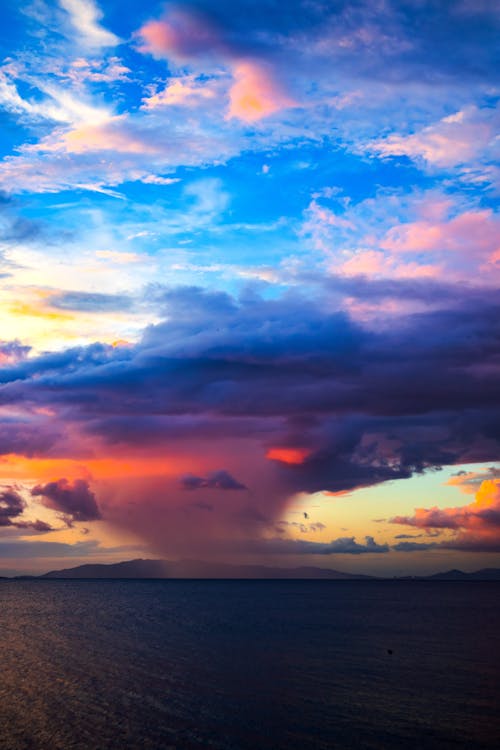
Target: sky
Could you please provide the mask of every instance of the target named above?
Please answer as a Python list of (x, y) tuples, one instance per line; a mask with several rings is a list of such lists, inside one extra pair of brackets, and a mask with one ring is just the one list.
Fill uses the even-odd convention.
[(500, 367), (499, 72), (500, 6), (493, 0), (199, 0), (179, 3), (150, 0), (3, 0), (0, 15), (0, 575), (41, 572), (86, 563), (151, 557), (289, 566), (310, 565), (380, 575), (420, 574), (453, 568), (500, 567)]

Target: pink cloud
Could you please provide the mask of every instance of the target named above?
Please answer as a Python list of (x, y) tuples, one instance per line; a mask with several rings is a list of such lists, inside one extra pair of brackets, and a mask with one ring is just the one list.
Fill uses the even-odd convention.
[(430, 165), (438, 167), (449, 167), (466, 163), (476, 158), (493, 143), (498, 128), (496, 110), (489, 109), (481, 111), (474, 107), (470, 107), (444, 118), (416, 133), (406, 136), (394, 135), (373, 142), (370, 146), (370, 150), (382, 156), (407, 156), (412, 159), (422, 160)]
[(151, 53), (156, 57), (171, 59), (180, 63), (187, 62), (194, 58), (203, 56), (222, 46), (221, 37), (206, 19), (192, 10), (188, 11), (178, 8), (170, 11), (167, 18), (159, 21), (151, 21), (142, 26), (137, 35), (142, 39), (141, 51)]
[(282, 109), (295, 106), (295, 102), (291, 99), (274, 79), (272, 74), (263, 64), (252, 61), (243, 61), (236, 64), (233, 71), (234, 81), (229, 93), (230, 103), (228, 118), (235, 117), (247, 122), (252, 122), (273, 114)]
[(422, 220), (396, 225), (390, 228), (380, 243), (383, 249), (395, 253), (419, 253), (423, 252), (440, 253), (453, 253), (470, 260), (474, 258), (494, 263), (497, 255), (500, 251), (500, 223), (498, 217), (489, 209), (467, 211), (448, 220), (438, 221)]
[[(246, 122), (253, 122), (269, 116), (285, 108), (292, 107), (296, 104), (277, 80), (269, 64), (249, 58), (229, 41), (225, 40), (222, 33), (206, 18), (190, 10), (172, 9), (164, 20), (147, 22), (137, 33), (142, 40), (141, 51), (179, 63), (191, 63), (210, 58), (231, 71), (233, 81), (229, 89), (229, 106), (227, 119), (236, 118)], [(192, 83), (187, 84), (179, 81), (145, 101), (145, 109), (167, 104), (185, 103), (195, 94), (209, 98), (208, 89), (206, 94), (201, 94), (201, 87), (194, 89)]]
[(159, 148), (144, 134), (137, 131), (126, 122), (124, 116), (114, 116), (103, 122), (83, 124), (65, 132), (58, 129), (48, 137), (37, 144), (24, 148), (25, 152), (60, 152), (74, 154), (85, 154), (91, 151), (114, 151), (119, 153), (138, 154), (155, 154)]
[[(326, 254), (329, 272), (351, 276), (363, 275), (372, 278), (443, 278), (447, 280), (494, 283), (498, 280), (500, 268), (500, 216), (491, 209), (474, 207), (464, 211), (462, 204), (436, 191), (429, 191), (406, 200), (395, 194), (368, 200), (356, 205), (343, 204), (335, 197), (334, 210), (323, 204), (324, 196), (314, 197), (305, 211), (300, 234), (308, 239), (313, 249)], [(403, 217), (396, 224), (395, 214)]]
[(338, 270), (347, 275), (365, 275), (371, 277), (382, 276), (391, 276), (397, 278), (430, 278), (438, 276), (440, 271), (439, 267), (430, 264), (412, 263), (395, 263), (393, 258), (389, 257), (383, 252), (376, 250), (365, 250), (356, 253), (347, 261), (340, 266)]
[[(199, 556), (204, 559), (221, 555), (238, 558), (245, 550), (246, 544), (265, 535), (286, 509), (289, 494), (280, 483), (275, 461), (263, 461), (262, 446), (254, 441), (245, 440), (242, 445), (229, 445), (229, 441), (216, 441), (198, 451), (199, 445), (189, 447), (191, 466), (188, 479), (194, 480), (191, 492), (186, 490), (190, 483), (180, 481), (188, 456), (175, 456), (179, 469), (174, 476), (154, 476), (129, 477), (125, 480), (116, 479), (99, 483), (102, 505), (107, 521), (140, 537), (156, 555)], [(213, 469), (221, 465), (221, 459), (225, 463), (227, 474), (237, 478), (238, 489), (222, 486)], [(243, 456), (238, 455), (238, 448), (245, 448)], [(224, 458), (217, 457), (222, 448)], [(242, 486), (248, 486), (252, 492), (245, 491)]]
[(466, 472), (462, 471), (450, 477), (446, 483), (446, 485), (457, 487), (462, 492), (466, 494), (476, 494), (482, 483), (487, 479), (491, 480), (500, 477), (500, 470), (493, 467), (490, 467), (477, 472)]
[(184, 106), (195, 106), (200, 100), (207, 99), (212, 99), (216, 96), (216, 92), (214, 88), (208, 84), (201, 85), (197, 84), (194, 76), (189, 75), (176, 78), (170, 80), (168, 84), (163, 90), (148, 97), (143, 100), (142, 109), (155, 109), (159, 107), (179, 105)]
[(90, 151), (112, 150), (121, 153), (152, 154), (158, 150), (155, 146), (132, 132), (128, 132), (112, 125), (102, 125), (98, 126), (85, 126), (69, 132), (63, 138), (65, 150), (71, 153), (84, 153)]
[(457, 541), (463, 545), (472, 542), (477, 543), (482, 540), (489, 543), (500, 543), (500, 480), (496, 479), (483, 480), (477, 491), (474, 502), (464, 506), (441, 509), (435, 506), (431, 508), (416, 508), (413, 516), (398, 516), (391, 519), (391, 523), (411, 526), (423, 529), (449, 529), (459, 533)]

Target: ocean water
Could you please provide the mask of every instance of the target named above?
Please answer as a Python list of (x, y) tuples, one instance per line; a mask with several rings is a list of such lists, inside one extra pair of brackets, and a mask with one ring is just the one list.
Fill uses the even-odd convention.
[(474, 750), (500, 747), (500, 584), (472, 582), (216, 581), (0, 581), (0, 749), (5, 750), (200, 750), (305, 750), (425, 748)]

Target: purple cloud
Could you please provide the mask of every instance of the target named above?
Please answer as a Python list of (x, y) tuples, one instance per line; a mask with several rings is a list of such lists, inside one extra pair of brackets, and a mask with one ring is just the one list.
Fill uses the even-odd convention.
[(184, 475), (181, 479), (181, 486), (186, 490), (209, 489), (232, 490), (242, 490), (247, 489), (245, 485), (241, 483), (225, 470), (221, 469), (210, 473), (205, 477), (201, 477), (190, 474)]
[(74, 521), (89, 521), (101, 519), (101, 513), (97, 505), (95, 494), (90, 490), (87, 480), (77, 479), (71, 484), (66, 478), (62, 478), (57, 481), (50, 482), (45, 485), (36, 485), (31, 492), (32, 496), (41, 498), (42, 504), (49, 508), (68, 515)]
[(0, 527), (13, 527), (21, 529), (30, 529), (42, 533), (54, 530), (51, 525), (38, 519), (34, 521), (26, 520), (22, 518), (23, 513), (26, 507), (26, 502), (14, 487), (6, 487), (0, 494)]
[(26, 506), (25, 502), (18, 492), (12, 488), (6, 488), (0, 494), (0, 526), (8, 526), (12, 525), (12, 519), (21, 516)]

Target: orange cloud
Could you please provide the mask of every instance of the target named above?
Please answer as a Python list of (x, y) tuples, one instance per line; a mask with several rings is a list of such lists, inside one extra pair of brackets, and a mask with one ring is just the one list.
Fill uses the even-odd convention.
[(301, 448), (277, 447), (269, 449), (266, 453), (266, 458), (288, 464), (295, 465), (302, 464), (309, 455), (311, 451), (307, 449)]
[[(248, 122), (257, 121), (282, 109), (295, 106), (295, 102), (290, 98), (276, 80), (268, 64), (244, 58), (239, 50), (205, 17), (193, 11), (173, 8), (163, 20), (147, 22), (138, 33), (143, 42), (139, 50), (152, 54), (156, 57), (170, 59), (182, 63), (210, 59), (230, 69), (233, 76), (233, 82), (229, 90), (229, 108), (226, 119), (236, 118)], [(167, 104), (184, 104), (196, 97), (212, 98), (209, 88), (193, 87), (188, 75), (185, 80), (174, 82), (163, 91), (145, 100), (143, 107), (148, 109)]]
[(500, 470), (494, 467), (489, 467), (476, 472), (466, 472), (462, 471), (457, 474), (450, 477), (445, 484), (451, 486), (457, 487), (462, 492), (466, 494), (476, 494), (483, 481), (494, 479), (500, 477)]
[(229, 92), (230, 104), (227, 118), (235, 117), (246, 122), (253, 122), (270, 115), (282, 109), (295, 106), (295, 102), (290, 98), (286, 94), (273, 78), (270, 72), (264, 65), (251, 61), (242, 61), (235, 64), (233, 73), (235, 81)]
[(163, 456), (109, 456), (97, 458), (64, 458), (60, 457), (38, 458), (31, 458), (16, 454), (8, 454), (1, 457), (0, 462), (3, 477), (12, 481), (17, 480), (30, 480), (34, 481), (51, 480), (62, 475), (73, 481), (78, 478), (109, 479), (115, 479), (149, 477), (177, 477), (179, 473), (185, 472), (192, 468), (193, 464), (192, 458), (188, 456), (183, 457), (177, 455), (174, 460)]
[(144, 138), (127, 128), (121, 115), (106, 123), (83, 125), (67, 132), (54, 139), (50, 138), (36, 147), (42, 151), (64, 151), (77, 154), (93, 151), (113, 151), (121, 153), (140, 154), (155, 154), (159, 149)]
[(467, 541), (472, 534), (474, 539), (481, 538), (500, 540), (500, 479), (489, 479), (482, 482), (476, 494), (474, 502), (464, 506), (441, 509), (435, 506), (431, 508), (416, 508), (413, 517), (399, 516), (391, 519), (392, 523), (412, 526), (424, 529), (448, 529), (462, 532), (459, 537), (461, 541)]

